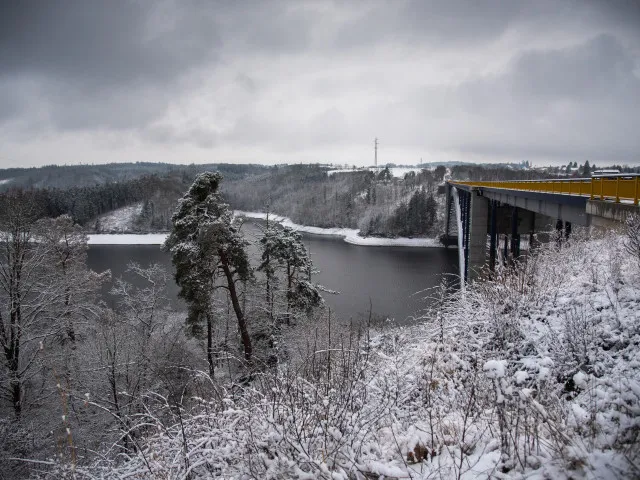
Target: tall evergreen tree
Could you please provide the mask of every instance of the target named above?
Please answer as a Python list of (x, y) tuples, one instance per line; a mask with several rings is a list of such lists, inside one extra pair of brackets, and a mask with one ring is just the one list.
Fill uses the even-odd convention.
[(193, 184), (179, 202), (177, 209), (172, 218), (173, 228), (165, 243), (165, 248), (170, 251), (175, 269), (175, 279), (180, 288), (180, 295), (188, 303), (188, 322), (198, 331), (202, 319), (206, 320), (207, 334), (207, 357), (211, 375), (214, 371), (213, 348), (213, 327), (214, 319), (212, 301), (212, 294), (218, 278), (222, 278), (223, 282), (221, 286), (227, 290), (236, 316), (243, 346), (245, 359), (251, 362), (252, 354), (252, 344), (243, 310), (240, 303), (236, 282), (249, 279), (251, 272), (246, 249), (247, 244), (233, 220), (232, 214), (227, 204), (223, 202), (218, 189), (223, 176), (216, 172), (206, 172), (197, 176)]
[(287, 320), (292, 310), (305, 311), (317, 305), (323, 300), (317, 289), (310, 281), (310, 273), (312, 269), (312, 261), (299, 233), (288, 227), (282, 227), (276, 224), (266, 229), (260, 241), (262, 252), (262, 262), (258, 269), (264, 271), (269, 283), (269, 288), (273, 291), (276, 275), (276, 267), (280, 267), (284, 274), (286, 285), (287, 311)]

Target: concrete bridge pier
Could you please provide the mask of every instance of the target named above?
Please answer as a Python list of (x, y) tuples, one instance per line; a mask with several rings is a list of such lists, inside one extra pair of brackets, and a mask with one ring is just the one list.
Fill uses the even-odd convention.
[(498, 202), (489, 199), (490, 220), (489, 233), (490, 237), (489, 256), (489, 267), (491, 271), (495, 270), (496, 257), (499, 240), (498, 233), (497, 223)]
[(562, 219), (558, 219), (556, 223), (556, 242), (559, 247), (563, 243), (561, 242), (568, 240), (571, 234), (572, 226), (571, 222), (567, 221), (563, 221)]
[(522, 238), (529, 238), (529, 246), (533, 245), (533, 236), (534, 232), (537, 227), (535, 214), (527, 210), (509, 205), (505, 205), (496, 200), (489, 200), (489, 267), (492, 272), (495, 268), (498, 257), (498, 253), (501, 252), (502, 261), (507, 262), (512, 262), (521, 255), (522, 248), (521, 243)]
[(482, 268), (486, 262), (486, 255), (487, 233), (489, 225), (489, 202), (487, 198), (480, 196), (478, 191), (472, 191), (470, 197), (469, 220), (468, 238), (467, 271), (468, 278), (472, 280), (478, 276)]
[(510, 248), (511, 258), (512, 262), (520, 256), (520, 235), (518, 226), (519, 224), (519, 219), (518, 217), (519, 211), (518, 207), (513, 207), (511, 215), (511, 243)]
[(538, 243), (548, 243), (551, 239), (550, 232), (552, 232), (555, 227), (556, 223), (553, 218), (543, 214), (538, 213), (534, 213), (535, 230)]

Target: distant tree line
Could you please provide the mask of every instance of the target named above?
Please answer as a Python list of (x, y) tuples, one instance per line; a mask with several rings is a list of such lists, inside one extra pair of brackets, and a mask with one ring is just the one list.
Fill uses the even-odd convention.
[(65, 214), (70, 216), (75, 223), (87, 226), (100, 215), (136, 202), (152, 199), (164, 192), (175, 190), (183, 185), (183, 178), (174, 176), (162, 177), (155, 175), (149, 175), (122, 182), (112, 182), (86, 187), (27, 189), (13, 189), (0, 194), (0, 209), (9, 208), (10, 200), (18, 192), (33, 206), (34, 214), (39, 218), (54, 218)]
[(451, 168), (451, 178), (456, 180), (467, 181), (498, 181), (521, 180), (533, 180), (547, 178), (549, 174), (543, 171), (535, 170), (513, 169), (502, 166), (482, 165), (456, 165)]
[(228, 179), (239, 178), (249, 173), (257, 173), (268, 170), (267, 166), (249, 164), (245, 165), (227, 164), (200, 164), (180, 165), (163, 163), (141, 162), (134, 163), (115, 163), (99, 165), (49, 165), (41, 167), (0, 169), (0, 180), (11, 178), (11, 182), (0, 186), (0, 191), (10, 188), (56, 188), (65, 189), (75, 187), (93, 187), (100, 184), (129, 181), (138, 178), (155, 174), (161, 176), (178, 176), (184, 173), (191, 181), (200, 172), (218, 170)]
[(600, 166), (595, 164), (591, 164), (587, 159), (582, 165), (578, 165), (577, 161), (569, 162), (566, 166), (562, 166), (556, 169), (560, 173), (564, 173), (569, 176), (576, 177), (589, 177), (594, 172), (600, 170), (616, 170), (622, 173), (640, 173), (640, 168), (636, 167), (631, 167), (627, 165), (619, 165), (615, 164), (607, 166)]

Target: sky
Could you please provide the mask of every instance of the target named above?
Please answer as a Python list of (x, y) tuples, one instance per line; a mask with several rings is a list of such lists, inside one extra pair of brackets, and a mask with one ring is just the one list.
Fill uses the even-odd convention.
[(374, 137), (379, 139), (378, 163), (410, 164), (451, 160), (484, 162), (527, 161), (540, 165), (576, 162), (640, 164), (640, 3), (632, 0), (440, 1), (416, 0), (317, 1), (111, 0), (1, 0), (0, 5), (0, 168), (37, 165), (149, 161), (179, 163), (336, 163), (362, 166), (374, 163)]

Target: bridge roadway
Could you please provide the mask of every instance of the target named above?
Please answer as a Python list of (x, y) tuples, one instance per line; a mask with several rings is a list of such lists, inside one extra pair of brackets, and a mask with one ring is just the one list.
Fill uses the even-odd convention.
[(572, 225), (591, 226), (606, 228), (616, 228), (631, 213), (639, 212), (640, 174), (617, 174), (587, 178), (510, 181), (496, 181), (468, 182), (451, 180), (447, 182), (447, 218), (444, 244), (450, 244), (451, 221), (454, 215), (460, 216), (458, 224), (462, 226), (462, 236), (458, 235), (458, 244), (465, 254), (461, 260), (461, 276), (472, 280), (487, 263), (487, 234), (489, 236), (488, 267), (494, 268), (502, 237), (504, 237), (504, 259), (517, 257), (520, 253), (520, 242), (522, 235), (529, 235), (530, 243), (535, 240), (533, 233), (546, 232), (555, 228), (568, 236)]

